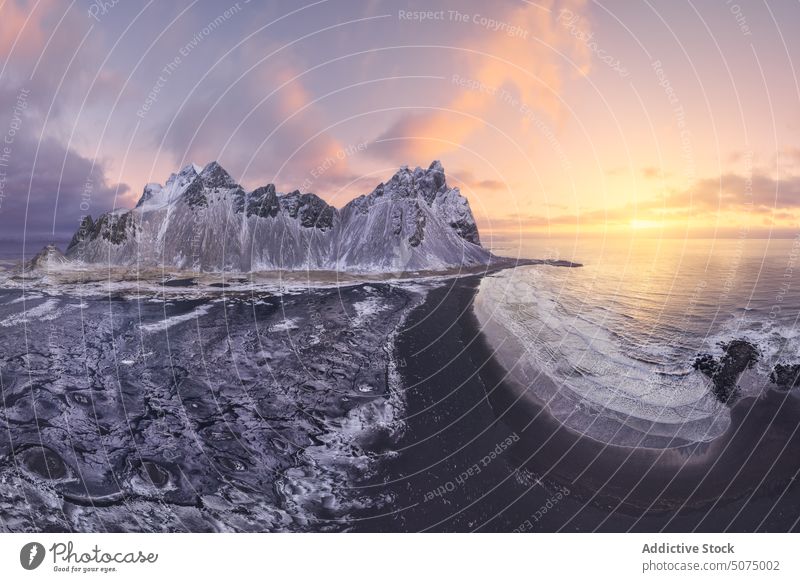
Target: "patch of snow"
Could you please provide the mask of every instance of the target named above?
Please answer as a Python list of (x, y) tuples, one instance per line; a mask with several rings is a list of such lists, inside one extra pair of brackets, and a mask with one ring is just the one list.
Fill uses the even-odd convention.
[(287, 318), (280, 322), (272, 325), (268, 329), (269, 332), (279, 332), (295, 330), (299, 328), (299, 320), (296, 318)]
[(6, 327), (10, 327), (18, 325), (24, 322), (28, 322), (32, 320), (47, 321), (56, 319), (59, 315), (59, 311), (56, 309), (59, 303), (59, 299), (49, 299), (44, 302), (34, 307), (17, 314), (11, 315), (0, 322), (0, 326)]
[(145, 324), (140, 326), (141, 331), (146, 332), (164, 331), (173, 326), (191, 320), (195, 320), (209, 312), (211, 305), (209, 304), (204, 304), (191, 311), (186, 313), (166, 318), (153, 323)]
[(351, 325), (357, 327), (363, 326), (370, 317), (380, 313), (383, 307), (383, 303), (376, 297), (371, 297), (353, 304), (353, 307), (356, 313), (355, 317), (351, 319)]

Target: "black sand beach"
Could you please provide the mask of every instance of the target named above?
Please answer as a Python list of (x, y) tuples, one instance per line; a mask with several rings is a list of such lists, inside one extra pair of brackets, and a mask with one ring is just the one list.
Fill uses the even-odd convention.
[[(542, 531), (786, 531), (799, 529), (800, 413), (796, 391), (766, 391), (761, 398), (743, 398), (733, 407), (731, 428), (714, 442), (668, 449), (607, 446), (564, 427), (510, 377), (492, 346), (504, 346), (495, 329), (481, 329), (473, 305), (482, 277), (473, 275), (440, 283), (422, 299), (412, 287), (374, 283), (276, 296), (144, 300), (50, 297), (7, 290), (0, 304), (0, 321), (10, 345), (0, 376), (4, 397), (0, 418), (8, 430), (0, 445), (0, 516), (7, 531)], [(19, 319), (24, 305), (27, 325)]]
[(797, 396), (774, 391), (759, 399), (743, 399), (733, 407), (731, 429), (714, 442), (665, 450), (608, 446), (566, 429), (514, 383), (495, 358), (471, 308), (481, 278), (470, 276), (430, 292), (425, 302), (411, 313), (396, 344), (407, 404), (406, 430), (399, 444), (399, 455), (387, 462), (384, 473), (371, 486), (389, 488), (395, 497), (396, 512), (379, 518), (366, 516), (352, 529), (368, 531), (797, 531), (800, 512), (800, 490), (796, 481), (800, 468), (800, 407)]

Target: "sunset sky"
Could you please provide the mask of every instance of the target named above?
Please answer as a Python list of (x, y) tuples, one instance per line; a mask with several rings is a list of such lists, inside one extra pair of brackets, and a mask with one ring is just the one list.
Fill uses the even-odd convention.
[(391, 176), (399, 165), (426, 165), (441, 159), (451, 181), (467, 195), (483, 232), (567, 235), (651, 233), (655, 236), (795, 236), (800, 230), (800, 83), (794, 63), (800, 61), (800, 5), (797, 1), (747, 2), (622, 1), (580, 2), (365, 0), (194, 2), (0, 0), (0, 239), (67, 239), (81, 216), (134, 205), (146, 182), (162, 182), (182, 165), (217, 160), (248, 189), (273, 181), (280, 191), (309, 190), (339, 206)]

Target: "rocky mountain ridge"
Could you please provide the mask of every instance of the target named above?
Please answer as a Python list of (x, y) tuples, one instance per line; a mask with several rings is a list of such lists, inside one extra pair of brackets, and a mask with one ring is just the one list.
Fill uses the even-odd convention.
[(449, 188), (441, 162), (435, 161), (426, 169), (401, 167), (389, 181), (379, 184), (371, 193), (358, 197), (338, 210), (315, 194), (296, 191), (280, 194), (272, 183), (247, 192), (215, 161), (202, 168), (191, 163), (170, 177), (164, 185), (148, 183), (134, 209), (108, 212), (94, 220), (88, 215), (82, 221), (67, 250), (69, 260), (123, 266), (165, 266), (200, 271), (331, 270), (353, 272), (399, 272), (473, 267), (488, 263), (492, 256), (482, 245), (470, 205), (457, 188)]

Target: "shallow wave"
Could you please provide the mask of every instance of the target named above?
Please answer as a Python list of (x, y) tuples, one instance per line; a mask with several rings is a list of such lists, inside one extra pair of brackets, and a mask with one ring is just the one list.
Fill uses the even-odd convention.
[[(691, 360), (685, 350), (672, 346), (659, 344), (654, 334), (652, 341), (643, 341), (644, 329), (637, 335), (626, 318), (606, 305), (595, 306), (601, 300), (590, 296), (577, 297), (570, 289), (569, 276), (576, 272), (550, 274), (543, 268), (525, 267), (506, 271), (482, 281), (476, 303), (476, 312), (482, 324), (490, 324), (504, 336), (502, 351), (513, 375), (561, 421), (575, 430), (604, 442), (626, 445), (675, 438), (676, 443), (710, 441), (722, 434), (729, 424), (729, 412), (712, 395), (704, 378), (691, 370)], [(536, 381), (538, 374), (545, 374), (553, 383)], [(629, 326), (624, 332), (615, 329), (622, 321)]]

